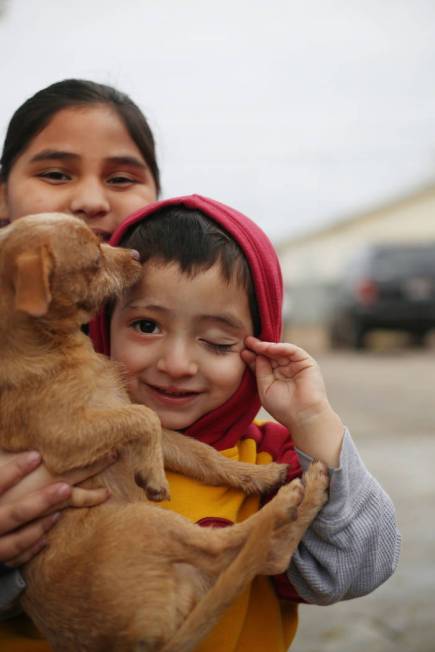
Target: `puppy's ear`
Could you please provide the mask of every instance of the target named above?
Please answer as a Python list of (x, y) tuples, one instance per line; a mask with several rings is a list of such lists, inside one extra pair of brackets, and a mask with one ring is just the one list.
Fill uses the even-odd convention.
[(15, 262), (15, 309), (36, 317), (42, 316), (47, 313), (51, 300), (51, 295), (49, 281), (52, 268), (52, 260), (47, 245), (42, 245), (38, 249), (30, 251), (26, 251), (19, 254)]

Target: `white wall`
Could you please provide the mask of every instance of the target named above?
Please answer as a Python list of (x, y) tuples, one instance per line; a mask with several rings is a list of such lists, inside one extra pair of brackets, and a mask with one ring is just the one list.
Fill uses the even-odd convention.
[(314, 234), (303, 239), (288, 242), (283, 250), (279, 252), (285, 284), (289, 287), (303, 283), (333, 283), (339, 274), (342, 267), (353, 251), (363, 245), (375, 242), (405, 241), (410, 242), (435, 240), (435, 186), (408, 200), (361, 217)]

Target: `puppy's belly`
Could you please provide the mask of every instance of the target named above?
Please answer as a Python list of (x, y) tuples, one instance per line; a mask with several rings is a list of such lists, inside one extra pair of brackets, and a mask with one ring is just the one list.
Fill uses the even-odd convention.
[(24, 574), (28, 587), (22, 599), (22, 606), (56, 650), (69, 649), (66, 638), (62, 643), (62, 637), (74, 638), (76, 649), (89, 649), (78, 645), (89, 639), (89, 632), (93, 632), (104, 641), (106, 637), (117, 637), (120, 631), (129, 631), (138, 612), (146, 620), (140, 628), (152, 634), (157, 622), (167, 618), (168, 627), (176, 629), (190, 609), (196, 591), (192, 588), (185, 592), (186, 598), (181, 614), (175, 598), (179, 592), (178, 575), (164, 553), (165, 545), (162, 534), (166, 529), (164, 521), (178, 519), (176, 515), (161, 509), (137, 502), (129, 504), (106, 504), (93, 509), (68, 511), (50, 534), (49, 546), (24, 568)]

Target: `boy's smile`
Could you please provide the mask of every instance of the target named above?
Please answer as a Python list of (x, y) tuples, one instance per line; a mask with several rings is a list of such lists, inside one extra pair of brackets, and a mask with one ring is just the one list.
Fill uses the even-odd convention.
[(186, 428), (207, 413), (223, 404), (237, 390), (246, 367), (240, 356), (246, 336), (253, 333), (246, 290), (235, 283), (228, 284), (224, 279), (218, 263), (205, 271), (201, 271), (190, 277), (182, 272), (176, 263), (161, 263), (151, 260), (145, 264), (143, 279), (116, 304), (111, 321), (111, 357), (121, 363), (128, 372), (128, 387), (132, 401), (148, 405), (157, 412), (164, 427), (180, 430)]

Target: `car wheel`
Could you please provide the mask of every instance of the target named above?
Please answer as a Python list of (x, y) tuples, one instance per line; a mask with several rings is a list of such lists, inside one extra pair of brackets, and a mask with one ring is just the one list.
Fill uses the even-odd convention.
[(350, 324), (349, 333), (349, 342), (351, 347), (355, 350), (364, 350), (367, 346), (367, 330), (361, 323), (354, 319)]
[(411, 346), (419, 348), (421, 348), (425, 346), (426, 342), (427, 331), (418, 331), (414, 332), (410, 332), (410, 340)]
[(331, 349), (338, 349), (343, 348), (346, 344), (346, 339), (343, 335), (342, 329), (338, 323), (333, 323), (330, 327), (328, 335), (329, 339), (329, 344)]

